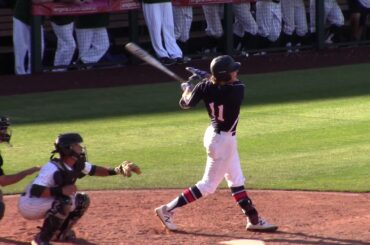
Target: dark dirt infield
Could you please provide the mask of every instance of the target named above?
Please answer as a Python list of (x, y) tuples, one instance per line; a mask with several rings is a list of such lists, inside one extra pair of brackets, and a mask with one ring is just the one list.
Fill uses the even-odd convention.
[[(246, 219), (234, 202), (228, 190), (220, 190), (212, 195), (179, 209), (176, 213), (174, 219), (180, 230), (179, 232), (169, 232), (164, 229), (154, 213), (154, 208), (170, 200), (179, 194), (181, 190), (133, 190), (111, 191), (97, 191), (87, 192), (91, 198), (91, 205), (86, 214), (76, 226), (78, 238), (73, 244), (116, 244), (165, 245), (170, 244), (203, 245), (213, 245), (232, 240), (242, 240), (244, 244), (253, 244), (251, 240), (256, 240), (271, 245), (280, 244), (331, 245), (335, 244), (358, 245), (370, 244), (370, 193), (364, 194), (343, 193), (278, 191), (253, 191), (249, 192), (261, 214), (270, 221), (279, 225), (279, 230), (274, 233), (263, 233), (249, 232), (245, 230)], [(18, 196), (5, 196), (5, 202), (7, 206), (6, 215), (0, 223), (0, 244), (27, 244), (38, 230), (37, 226), (41, 225), (41, 221), (26, 221), (16, 211)]]

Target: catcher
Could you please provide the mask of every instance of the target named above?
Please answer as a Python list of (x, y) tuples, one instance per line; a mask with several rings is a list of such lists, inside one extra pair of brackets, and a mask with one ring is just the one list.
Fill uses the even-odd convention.
[[(20, 196), (18, 207), (20, 213), (24, 218), (29, 220), (44, 219), (41, 230), (34, 238), (31, 244), (36, 245), (50, 244), (50, 240), (59, 241), (66, 241), (76, 239), (75, 234), (72, 228), (88, 209), (90, 202), (89, 196), (85, 193), (77, 191), (76, 180), (86, 175), (95, 176), (109, 176), (119, 174), (129, 178), (133, 172), (140, 175), (141, 171), (137, 165), (129, 161), (125, 161), (115, 168), (108, 168), (92, 164), (87, 161), (86, 149), (82, 144), (83, 140), (79, 133), (65, 133), (59, 135), (55, 142), (55, 150), (53, 150), (49, 162), (42, 167), (38, 176), (26, 187), (25, 192)], [(55, 153), (59, 154), (59, 158), (54, 158)]]

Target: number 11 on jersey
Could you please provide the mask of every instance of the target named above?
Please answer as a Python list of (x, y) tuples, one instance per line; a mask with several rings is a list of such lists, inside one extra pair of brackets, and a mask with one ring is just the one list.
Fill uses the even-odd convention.
[[(213, 118), (215, 118), (219, 121), (224, 121), (224, 117), (223, 112), (224, 114), (223, 107), (224, 109), (223, 105), (219, 105), (218, 108), (218, 112), (215, 111), (214, 104), (212, 101), (210, 104), (209, 102), (209, 106), (211, 110), (211, 114)], [(217, 116), (216, 114), (217, 112)]]

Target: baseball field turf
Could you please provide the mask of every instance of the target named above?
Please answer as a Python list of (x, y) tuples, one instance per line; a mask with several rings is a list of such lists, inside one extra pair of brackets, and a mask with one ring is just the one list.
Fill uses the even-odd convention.
[[(90, 89), (11, 96), (0, 96), (0, 114), (11, 116), (13, 134), (11, 142), (14, 147), (8, 147), (2, 144), (0, 150), (5, 161), (4, 170), (9, 174), (33, 165), (42, 165), (48, 161), (54, 140), (60, 132), (77, 131), (84, 137), (90, 162), (112, 167), (127, 159), (137, 162), (141, 166), (143, 175), (133, 177), (129, 180), (116, 176), (109, 178), (87, 177), (77, 182), (80, 189), (165, 188), (182, 188), (193, 184), (201, 178), (204, 169), (205, 155), (202, 143), (203, 133), (209, 122), (202, 104), (195, 110), (183, 111), (177, 106), (180, 93), (179, 83), (160, 83), (162, 84), (118, 87), (105, 89)], [(370, 63), (332, 68), (241, 76), (246, 85), (246, 97), (242, 110), (237, 134), (242, 167), (247, 178), (247, 188), (252, 189), (325, 190), (334, 191), (370, 192)], [(2, 189), (6, 193), (21, 192), (24, 187), (33, 177)]]

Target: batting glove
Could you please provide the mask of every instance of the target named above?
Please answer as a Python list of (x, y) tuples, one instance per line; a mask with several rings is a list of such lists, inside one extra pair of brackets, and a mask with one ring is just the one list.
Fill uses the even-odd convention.
[(181, 83), (181, 87), (182, 91), (188, 90), (192, 90), (193, 86), (193, 84), (188, 81), (189, 82), (185, 82)]

